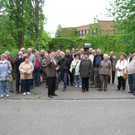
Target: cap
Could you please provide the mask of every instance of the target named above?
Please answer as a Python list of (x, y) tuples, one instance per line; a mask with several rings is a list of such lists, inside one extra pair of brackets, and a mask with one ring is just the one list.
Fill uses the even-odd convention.
[(134, 53), (134, 51), (130, 51), (130, 53)]

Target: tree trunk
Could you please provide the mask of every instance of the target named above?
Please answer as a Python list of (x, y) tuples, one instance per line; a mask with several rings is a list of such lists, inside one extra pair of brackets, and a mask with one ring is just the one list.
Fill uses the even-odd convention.
[(18, 38), (19, 50), (23, 47), (24, 47), (23, 34), (23, 32), (21, 30), (18, 34)]

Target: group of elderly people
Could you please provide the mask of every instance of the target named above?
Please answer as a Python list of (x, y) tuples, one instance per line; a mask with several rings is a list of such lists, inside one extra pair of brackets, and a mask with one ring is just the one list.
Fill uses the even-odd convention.
[[(42, 82), (46, 81), (46, 88), (48, 88), (48, 97), (53, 99), (53, 96), (57, 96), (55, 92), (58, 88), (60, 81), (64, 81), (63, 90), (65, 92), (68, 84), (72, 86), (75, 81), (75, 87), (82, 88), (82, 92), (89, 91), (89, 80), (91, 85), (94, 85), (100, 91), (107, 91), (107, 84), (110, 84), (110, 79), (114, 85), (115, 83), (115, 70), (117, 70), (118, 85), (116, 91), (120, 90), (125, 91), (126, 81), (124, 77), (128, 72), (129, 80), (130, 93), (134, 93), (132, 94), (135, 95), (135, 72), (134, 67), (135, 59), (134, 52), (130, 50), (130, 56), (128, 60), (126, 58), (126, 54), (121, 52), (119, 61), (115, 55), (114, 57), (114, 52), (110, 52), (110, 57), (106, 54), (101, 54), (101, 50), (97, 48), (97, 55), (96, 51), (91, 48), (90, 47), (89, 52), (84, 52), (84, 49), (72, 49), (71, 55), (69, 50), (66, 50), (66, 54), (59, 50), (56, 52), (52, 52), (41, 50), (40, 55), (39, 52), (28, 47), (27, 53), (25, 53), (25, 48), (21, 48), (14, 60), (10, 56), (8, 51), (1, 55), (0, 66), (0, 81), (1, 99), (4, 95), (4, 85), (5, 87), (6, 96), (9, 97), (9, 78), (15, 66), (16, 93), (19, 94), (19, 86), (21, 83), (21, 91), (25, 97), (25, 94), (30, 95), (30, 89), (32, 89), (36, 86), (39, 87)], [(13, 92), (13, 88), (11, 86), (10, 92)], [(112, 79), (111, 78), (112, 75)]]

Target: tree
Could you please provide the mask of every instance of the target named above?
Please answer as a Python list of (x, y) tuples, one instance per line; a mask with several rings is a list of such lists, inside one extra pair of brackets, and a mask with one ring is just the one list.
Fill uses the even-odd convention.
[(60, 23), (57, 27), (56, 34), (55, 32), (55, 37), (61, 37), (62, 29), (61, 30), (61, 26)]
[(19, 48), (24, 47), (24, 38), (27, 36), (29, 36), (35, 40), (35, 44), (37, 45), (37, 39), (40, 39), (42, 34), (44, 21), (45, 17), (44, 17), (42, 9), (44, 4), (44, 0), (1, 0), (0, 3), (0, 11), (2, 15), (0, 16), (1, 18), (6, 17), (7, 19), (5, 22), (7, 28), (6, 28), (9, 33), (15, 40), (18, 47)]
[(114, 27), (116, 27), (119, 33), (117, 33), (122, 35), (122, 38), (119, 39), (120, 44), (121, 43), (123, 43), (123, 47), (125, 52), (129, 53), (129, 48), (130, 50), (134, 49), (135, 45), (135, 0), (116, 0), (112, 3), (110, 3), (111, 7), (112, 8), (108, 9), (109, 13), (109, 16), (113, 16), (115, 19), (114, 18), (115, 23)]

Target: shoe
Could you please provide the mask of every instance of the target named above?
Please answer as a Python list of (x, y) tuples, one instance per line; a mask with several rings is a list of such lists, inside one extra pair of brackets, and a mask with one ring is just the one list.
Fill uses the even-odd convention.
[(82, 93), (86, 92), (84, 91), (86, 90), (82, 90)]
[(115, 85), (115, 83), (111, 83), (114, 85)]
[(48, 95), (49, 98), (53, 98), (53, 96), (52, 95)]
[(19, 92), (16, 92), (16, 94), (19, 94)]
[(21, 94), (23, 94), (23, 91), (21, 91)]
[(130, 91), (130, 92), (127, 93), (134, 93)]
[(59, 96), (57, 95), (54, 93), (54, 94), (51, 95), (55, 96)]
[(1, 95), (1, 98), (3, 98), (3, 95)]
[(40, 87), (40, 85), (37, 85), (37, 87)]
[(33, 89), (33, 86), (31, 86), (30, 89)]
[(80, 88), (82, 88), (81, 84), (79, 87)]
[(14, 93), (13, 89), (12, 91), (9, 92)]
[(48, 88), (48, 86), (44, 87), (47, 88)]
[(27, 95), (25, 94), (27, 93), (23, 93), (23, 96)]
[(7, 99), (9, 96), (10, 95), (6, 95)]
[(36, 86), (37, 86), (37, 84), (33, 85)]
[(99, 89), (99, 91), (102, 91), (102, 89)]
[(86, 90), (87, 93), (89, 90)]
[(70, 85), (73, 86), (73, 84)]
[(116, 90), (117, 91), (119, 91), (118, 87)]
[(108, 84), (110, 84), (109, 81)]
[(125, 92), (124, 88), (123, 90), (122, 88), (122, 92)]
[(104, 89), (104, 91), (107, 91), (107, 89)]
[(75, 87), (77, 88), (79, 86), (76, 85)]
[(63, 91), (66, 91), (66, 88), (63, 88)]
[(27, 92), (27, 95), (30, 95), (30, 92)]

